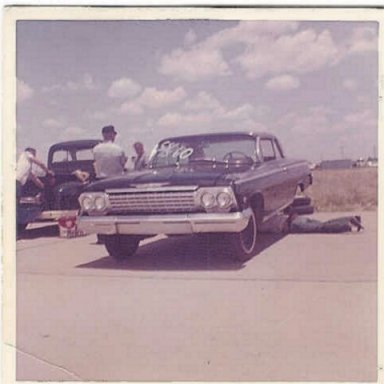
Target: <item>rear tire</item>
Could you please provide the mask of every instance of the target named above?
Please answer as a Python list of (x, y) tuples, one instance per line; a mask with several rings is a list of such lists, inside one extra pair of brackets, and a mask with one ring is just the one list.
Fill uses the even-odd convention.
[(137, 236), (127, 235), (105, 235), (104, 240), (106, 248), (110, 256), (116, 260), (121, 261), (133, 255), (136, 251), (139, 245), (140, 240)]
[(229, 247), (233, 258), (237, 261), (243, 262), (249, 260), (254, 254), (256, 250), (257, 228), (258, 227), (255, 213), (252, 209), (252, 214), (249, 220), (247, 227), (242, 231), (238, 233), (231, 233), (229, 236)]

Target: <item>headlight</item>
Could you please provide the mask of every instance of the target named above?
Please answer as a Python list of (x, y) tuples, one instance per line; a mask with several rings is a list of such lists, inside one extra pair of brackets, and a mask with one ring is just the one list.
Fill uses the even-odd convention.
[(204, 192), (206, 193), (202, 194), (201, 199), (202, 206), (207, 209), (212, 208), (216, 203), (215, 195), (209, 192)]
[(82, 209), (92, 215), (93, 214), (97, 215), (100, 214), (106, 214), (108, 210), (109, 206), (109, 202), (108, 195), (102, 192), (97, 192), (93, 193), (92, 192), (88, 193), (80, 194), (79, 201), (80, 205)]
[(94, 201), (94, 206), (96, 210), (100, 210), (101, 211), (105, 209), (106, 207), (106, 201), (104, 196), (97, 196)]
[(210, 212), (229, 212), (232, 208), (237, 207), (236, 199), (232, 188), (228, 186), (229, 187), (204, 187), (200, 188), (196, 194), (196, 198), (195, 203), (200, 206), (204, 208), (205, 211)]
[(227, 192), (220, 192), (217, 196), (216, 198), (218, 206), (221, 208), (225, 208), (229, 207), (232, 203), (232, 199), (231, 195)]
[(94, 205), (93, 199), (89, 196), (85, 196), (81, 201), (81, 205), (84, 210), (87, 211), (91, 210), (93, 207), (93, 203)]

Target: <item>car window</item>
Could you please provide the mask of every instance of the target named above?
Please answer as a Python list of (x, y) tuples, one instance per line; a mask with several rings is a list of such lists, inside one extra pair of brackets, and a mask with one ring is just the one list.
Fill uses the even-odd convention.
[(260, 147), (261, 153), (263, 157), (264, 161), (268, 161), (276, 159), (276, 155), (274, 147), (272, 140), (268, 139), (261, 139), (260, 142)]

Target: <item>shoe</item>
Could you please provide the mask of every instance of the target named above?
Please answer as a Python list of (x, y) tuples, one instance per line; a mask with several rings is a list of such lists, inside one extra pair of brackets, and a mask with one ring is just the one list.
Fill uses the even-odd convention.
[(361, 224), (361, 217), (359, 216), (355, 216), (351, 218), (350, 223), (357, 228), (357, 231), (360, 232), (360, 230), (364, 229), (364, 228)]

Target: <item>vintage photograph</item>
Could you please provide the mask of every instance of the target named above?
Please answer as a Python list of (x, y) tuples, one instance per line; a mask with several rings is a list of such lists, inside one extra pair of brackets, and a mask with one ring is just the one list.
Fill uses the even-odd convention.
[(14, 275), (14, 324), (8, 324), (7, 345), (16, 347), (6, 352), (8, 375), (18, 381), (287, 381), (378, 382), (378, 237), (379, 13), (371, 9), (277, 9), (141, 8), (14, 8), (7, 15), (9, 63), (15, 73), (7, 81), (8, 107), (14, 139), (5, 151), (11, 152), (9, 182), (12, 199), (8, 209), (14, 211), (13, 254), (6, 254), (5, 271)]

